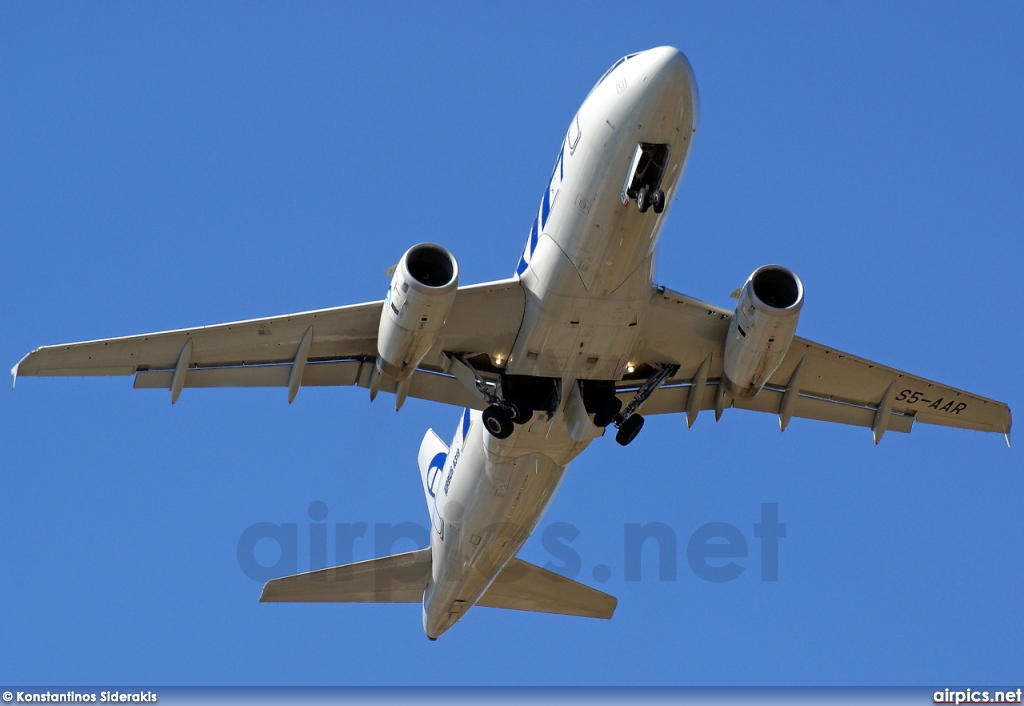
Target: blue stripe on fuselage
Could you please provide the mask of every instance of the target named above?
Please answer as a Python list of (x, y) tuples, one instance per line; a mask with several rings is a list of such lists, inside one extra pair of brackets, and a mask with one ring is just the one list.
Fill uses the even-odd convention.
[(528, 269), (531, 257), (537, 246), (539, 234), (545, 227), (551, 208), (551, 193), (556, 190), (557, 184), (564, 180), (564, 162), (565, 140), (564, 138), (547, 187), (544, 193), (538, 218), (534, 221), (528, 242), (515, 271), (516, 275), (521, 275)]

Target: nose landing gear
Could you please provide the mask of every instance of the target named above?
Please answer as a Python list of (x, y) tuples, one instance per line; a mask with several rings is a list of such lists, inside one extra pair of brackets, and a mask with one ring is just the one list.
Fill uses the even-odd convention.
[(647, 212), (653, 206), (654, 213), (659, 214), (663, 212), (665, 201), (665, 195), (663, 191), (659, 189), (651, 191), (648, 186), (644, 185), (639, 191), (636, 196), (636, 201), (638, 208), (641, 213)]
[(624, 182), (620, 199), (625, 206), (631, 199), (635, 199), (639, 211), (644, 214), (652, 207), (656, 214), (662, 213), (666, 203), (665, 193), (659, 188), (668, 162), (671, 146), (667, 144), (646, 143), (642, 142), (637, 145)]

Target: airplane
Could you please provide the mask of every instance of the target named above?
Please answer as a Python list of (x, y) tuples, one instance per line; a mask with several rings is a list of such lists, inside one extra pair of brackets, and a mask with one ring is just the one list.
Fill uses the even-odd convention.
[(736, 307), (720, 308), (653, 283), (658, 239), (689, 157), (698, 122), (699, 95), (690, 62), (674, 47), (659, 47), (622, 57), (598, 80), (569, 124), (518, 265), (510, 279), (460, 287), (458, 261), (445, 247), (431, 243), (414, 244), (389, 271), (391, 282), (385, 300), (240, 322), (38, 348), (11, 369), (14, 376), (134, 375), (135, 388), (169, 390), (172, 404), (187, 387), (284, 387), (290, 404), (303, 386), (357, 386), (368, 390), (371, 402), (382, 392), (392, 394), (399, 411), (409, 396), (462, 407), (450, 445), (429, 428), (419, 448), (418, 464), (431, 525), (428, 548), (272, 580), (263, 587), (261, 602), (421, 602), (424, 632), (434, 641), (477, 606), (611, 619), (617, 604), (615, 597), (516, 558), (552, 499), (570, 462), (612, 427), (619, 445), (631, 444), (643, 427), (645, 415), (680, 413), (691, 427), (700, 413), (736, 408), (776, 414), (782, 431), (794, 416), (869, 428), (876, 445), (887, 431), (909, 433), (915, 422), (1001, 433), (1010, 441), (1011, 415), (1008, 405), (857, 357), (794, 335), (805, 296), (801, 279), (785, 266), (760, 266), (733, 295)]

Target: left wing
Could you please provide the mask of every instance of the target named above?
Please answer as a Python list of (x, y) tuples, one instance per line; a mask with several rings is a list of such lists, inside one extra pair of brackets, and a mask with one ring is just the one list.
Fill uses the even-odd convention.
[[(371, 371), (377, 352), (377, 334), (383, 301), (367, 303), (280, 316), (155, 333), (43, 347), (27, 355), (11, 370), (13, 376), (62, 376), (135, 375), (135, 388), (170, 388), (174, 399), (183, 387), (290, 387), (296, 391), (300, 385), (357, 385), (369, 388)], [(521, 324), (526, 298), (517, 278), (461, 287), (433, 350), (411, 381), (408, 395), (452, 404), (482, 408), (480, 399), (439, 366), (440, 352), (479, 353), (510, 348)], [(383, 380), (381, 390), (394, 392), (395, 381)]]
[[(724, 343), (732, 312), (659, 287), (654, 292), (640, 332), (638, 362), (647, 365), (670, 364), (680, 366), (673, 378), (655, 392), (641, 410), (646, 414), (686, 412), (691, 422), (700, 410), (715, 410), (717, 416), (728, 406), (777, 414), (784, 430), (791, 417), (802, 417), (872, 428), (876, 442), (886, 430), (909, 432), (914, 422), (933, 424), (1005, 434), (1008, 444), (1012, 418), (1006, 404), (885, 366), (796, 336), (783, 360), (760, 393), (750, 400), (733, 400), (718, 391), (722, 373)], [(624, 389), (621, 398), (629, 399)]]

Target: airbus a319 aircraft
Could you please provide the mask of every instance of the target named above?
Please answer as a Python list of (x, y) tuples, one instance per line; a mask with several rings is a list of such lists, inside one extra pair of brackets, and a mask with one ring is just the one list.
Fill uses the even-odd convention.
[(916, 422), (1010, 434), (1011, 414), (1005, 404), (874, 363), (794, 335), (805, 295), (801, 280), (787, 268), (772, 264), (757, 268), (735, 294), (736, 306), (730, 311), (652, 284), (658, 237), (687, 162), (698, 123), (698, 91), (689, 61), (675, 48), (661, 47), (620, 58), (597, 82), (570, 123), (513, 278), (460, 287), (457, 260), (440, 244), (415, 244), (399, 259), (384, 301), (204, 327), (39, 348), (12, 369), (13, 376), (135, 375), (134, 387), (170, 390), (172, 404), (186, 387), (285, 387), (291, 403), (302, 386), (356, 386), (393, 395), (398, 410), (409, 396), (463, 407), (450, 445), (430, 429), (419, 446), (418, 463), (432, 527), (429, 548), (273, 580), (262, 589), (264, 602), (422, 602), (423, 629), (432, 641), (454, 625), (474, 605), (603, 618), (611, 618), (616, 598), (515, 558), (553, 497), (569, 463), (612, 426), (618, 444), (630, 444), (641, 430), (645, 415), (681, 413), (690, 426), (701, 412), (713, 412), (716, 420), (730, 407), (776, 414), (783, 431), (795, 416), (869, 428), (876, 444), (886, 432), (909, 432)]

